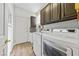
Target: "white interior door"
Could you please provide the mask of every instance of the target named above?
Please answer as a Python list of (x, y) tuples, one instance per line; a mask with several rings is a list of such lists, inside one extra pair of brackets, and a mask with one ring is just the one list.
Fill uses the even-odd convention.
[(9, 56), (13, 46), (13, 28), (9, 27), (8, 28), (8, 40), (10, 40), (10, 42), (8, 42), (8, 53), (7, 51), (8, 56)]
[(30, 23), (26, 21), (29, 19), (20, 17), (15, 17), (15, 24), (14, 37), (14, 44), (22, 43), (23, 42), (27, 42), (28, 38), (27, 36), (28, 34), (28, 23)]
[[(7, 4), (5, 5), (7, 10), (8, 23), (8, 40), (10, 40), (10, 42), (8, 42), (8, 43), (7, 55), (9, 56), (13, 47), (13, 9), (11, 8), (13, 8), (12, 4)], [(12, 9), (12, 10), (11, 11), (11, 9)]]

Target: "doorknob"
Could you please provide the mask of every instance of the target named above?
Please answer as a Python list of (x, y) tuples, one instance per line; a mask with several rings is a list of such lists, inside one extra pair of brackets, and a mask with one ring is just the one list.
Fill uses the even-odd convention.
[(5, 41), (5, 45), (6, 44), (12, 40), (10, 40), (6, 39)]

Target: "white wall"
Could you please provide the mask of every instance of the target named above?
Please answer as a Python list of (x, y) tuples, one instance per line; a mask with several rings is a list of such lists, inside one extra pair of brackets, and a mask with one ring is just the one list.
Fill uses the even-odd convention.
[(58, 29), (62, 29), (65, 28), (63, 29), (68, 28), (79, 28), (79, 24), (78, 21), (74, 20), (69, 20), (71, 21), (66, 21), (62, 22), (54, 23), (46, 25), (44, 25), (44, 29), (47, 29), (49, 28), (52, 29), (50, 28), (54, 29), (54, 28)]
[[(14, 44), (16, 44), (24, 42), (31, 41), (30, 38), (30, 16), (35, 15), (33, 13), (29, 11), (19, 7), (15, 6), (15, 15), (14, 19), (15, 17), (14, 22)], [(24, 27), (21, 26), (25, 25), (24, 26)], [(25, 27), (25, 29), (21, 29), (24, 28)], [(27, 37), (24, 37), (25, 36)]]
[(28, 18), (15, 17), (16, 21), (16, 26), (15, 30), (16, 28), (14, 38), (16, 44), (19, 43), (26, 42), (28, 39), (27, 33), (29, 32), (28, 28), (29, 29), (28, 23), (29, 25), (29, 21), (26, 21), (30, 19)]
[[(15, 16), (24, 17), (28, 17), (32, 15), (34, 14), (28, 10), (22, 8), (17, 6), (15, 6)], [(27, 8), (27, 7), (26, 6), (26, 8)]]
[(4, 4), (2, 3), (0, 3), (0, 36), (3, 35), (3, 34), (4, 30), (3, 32), (4, 28), (3, 30), (4, 26)]

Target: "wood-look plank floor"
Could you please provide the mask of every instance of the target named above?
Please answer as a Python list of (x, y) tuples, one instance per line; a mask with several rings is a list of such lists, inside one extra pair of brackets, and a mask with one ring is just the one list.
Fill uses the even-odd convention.
[(11, 54), (11, 56), (35, 56), (32, 45), (30, 42), (23, 42), (25, 43), (16, 44), (13, 48)]

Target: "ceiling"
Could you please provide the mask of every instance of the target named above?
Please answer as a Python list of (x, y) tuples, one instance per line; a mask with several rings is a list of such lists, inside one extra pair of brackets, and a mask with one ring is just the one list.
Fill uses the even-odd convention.
[(25, 9), (30, 11), (34, 13), (38, 12), (40, 9), (41, 8), (48, 3), (15, 3), (15, 6), (17, 6)]

